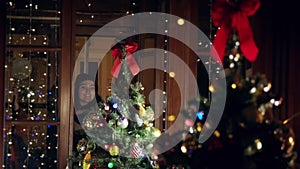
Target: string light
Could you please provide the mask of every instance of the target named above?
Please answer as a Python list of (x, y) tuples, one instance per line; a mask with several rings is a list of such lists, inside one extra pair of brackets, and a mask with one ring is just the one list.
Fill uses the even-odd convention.
[[(86, 2), (88, 9), (91, 14), (90, 18), (91, 16), (91, 19), (93, 19), (95, 18), (95, 16), (92, 11), (92, 4), (91, 0), (89, 1), (86, 0)], [(81, 21), (82, 23), (82, 20)]]
[[(208, 97), (208, 101), (212, 100), (211, 99), (211, 93), (214, 92), (214, 87), (211, 82), (212, 78), (211, 80), (212, 66), (213, 62), (212, 57), (209, 57), (208, 62), (206, 63), (208, 66), (208, 78), (209, 84)], [(213, 36), (212, 36), (213, 34), (212, 29), (213, 31), (212, 16), (211, 18), (212, 14), (212, 0), (210, 0), (209, 3), (210, 8), (209, 13), (209, 37), (210, 41), (211, 41), (213, 40)], [(211, 49), (212, 46), (212, 43), (210, 42), (209, 44)]]
[[(164, 57), (163, 55), (164, 61), (163, 65), (164, 67), (163, 85), (163, 106), (162, 121), (163, 119), (162, 131), (165, 131), (167, 127), (167, 119), (166, 121), (167, 113), (167, 106), (168, 108), (167, 99), (167, 81), (168, 75), (167, 77), (168, 61), (168, 37), (166, 34), (164, 37)], [(165, 19), (165, 29), (164, 31), (167, 35), (168, 31), (168, 21), (169, 20)], [(173, 74), (170, 74), (170, 76), (173, 76)], [(175, 74), (174, 75), (175, 77)]]

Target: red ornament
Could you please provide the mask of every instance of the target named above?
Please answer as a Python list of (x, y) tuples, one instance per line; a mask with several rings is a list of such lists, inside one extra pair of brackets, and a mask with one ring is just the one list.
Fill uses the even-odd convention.
[[(134, 42), (128, 41), (125, 45), (126, 58), (125, 58), (127, 63), (128, 63), (129, 68), (132, 74), (135, 75), (140, 71), (140, 69), (131, 53), (135, 52), (138, 48), (138, 44)], [(114, 47), (112, 50), (112, 55), (115, 59), (115, 61), (112, 68), (111, 72), (114, 77), (118, 77), (121, 67), (121, 59), (122, 61), (124, 54), (123, 56), (122, 49), (119, 47)]]
[(132, 148), (130, 152), (131, 157), (136, 158), (138, 158), (142, 156), (142, 148), (136, 143), (135, 143)]
[(223, 64), (224, 53), (226, 48), (228, 38), (233, 31), (237, 30), (238, 35), (240, 43), (241, 51), (245, 55), (246, 59), (252, 62), (255, 61), (258, 53), (258, 49), (254, 41), (252, 31), (247, 17), (255, 14), (255, 12), (259, 9), (260, 5), (260, 0), (240, 0), (240, 4), (235, 3), (229, 0), (215, 0), (215, 1), (212, 7), (212, 18), (214, 25), (220, 27), (216, 34), (211, 52), (212, 57), (216, 60), (220, 60)]
[(194, 121), (191, 119), (186, 119), (185, 121), (185, 125), (189, 127), (192, 127), (194, 125)]

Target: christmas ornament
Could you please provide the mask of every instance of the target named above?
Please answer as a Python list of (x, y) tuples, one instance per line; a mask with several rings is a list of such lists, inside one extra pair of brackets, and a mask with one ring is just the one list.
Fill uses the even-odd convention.
[(109, 144), (105, 144), (104, 147), (107, 151), (110, 147), (110, 145)]
[[(118, 46), (113, 48), (112, 51), (112, 55), (115, 59), (111, 72), (113, 76), (117, 78), (119, 74), (121, 67), (121, 60), (124, 59), (125, 59), (128, 64), (130, 70), (133, 75), (136, 75), (140, 70), (140, 69), (131, 53), (135, 52), (138, 48), (138, 44), (134, 42), (128, 41), (127, 43), (126, 41), (125, 47), (124, 49)], [(126, 59), (125, 57), (126, 55)]]
[(161, 131), (157, 128), (154, 128), (153, 130), (153, 134), (155, 137), (159, 137), (161, 135)]
[(119, 127), (124, 129), (128, 127), (129, 123), (127, 118), (123, 117), (122, 117), (118, 119), (117, 124)]
[[(96, 146), (96, 145), (93, 141), (85, 139), (84, 137), (83, 139), (81, 139), (77, 145), (77, 151), (84, 155), (85, 153), (84, 159), (82, 161), (82, 165), (83, 163), (82, 168), (85, 169), (89, 169), (91, 164), (88, 162), (87, 161), (91, 159), (92, 159), (91, 152), (95, 150)], [(79, 164), (81, 165), (81, 161)]]
[(119, 154), (120, 150), (120, 149), (117, 145), (113, 144), (114, 145), (110, 146), (109, 151), (110, 155), (113, 156), (117, 156)]
[(83, 138), (83, 139), (80, 140), (77, 145), (77, 151), (82, 154), (86, 154), (87, 152), (87, 140)]
[(96, 146), (96, 145), (93, 141), (85, 139), (84, 137), (83, 139), (81, 139), (78, 143), (76, 148), (78, 149), (76, 150), (82, 154), (88, 154), (86, 153), (91, 152), (95, 150)]
[(140, 147), (138, 143), (135, 143), (132, 147), (131, 151), (130, 152), (131, 157), (136, 158), (138, 158), (142, 156), (142, 148)]
[(149, 150), (153, 148), (153, 144), (151, 143), (147, 145), (146, 148), (147, 149)]
[(191, 119), (186, 119), (185, 121), (185, 125), (189, 127), (192, 127), (194, 125), (194, 121)]
[(114, 109), (117, 109), (118, 108), (118, 104), (116, 103), (114, 103), (113, 106)]
[(113, 162), (109, 162), (108, 164), (108, 168), (113, 168), (114, 167), (114, 163)]
[(139, 104), (138, 106), (139, 110), (139, 117), (143, 120), (149, 122), (149, 121), (153, 121), (154, 119), (154, 112), (150, 106), (146, 107), (146, 109), (145, 109), (143, 104)]
[(103, 126), (102, 124), (101, 126), (102, 120), (101, 115), (98, 114), (98, 112), (92, 112), (88, 113), (84, 118), (83, 121), (83, 125), (85, 128), (86, 129), (91, 130), (96, 128), (99, 127)]
[(146, 112), (145, 108), (141, 105), (139, 107), (139, 116), (141, 117), (145, 117), (146, 116)]
[(83, 169), (89, 169), (91, 165), (89, 162), (86, 162), (92, 158), (91, 153), (89, 150), (88, 152), (85, 156), (83, 160), (83, 167), (82, 165)]
[(212, 16), (213, 22), (215, 26), (219, 27), (214, 40), (213, 45), (216, 51), (212, 48), (211, 52), (212, 56), (215, 60), (219, 60), (219, 56), (222, 63), (223, 62), (224, 54), (226, 48), (228, 37), (236, 30), (239, 38), (241, 50), (247, 59), (252, 62), (255, 61), (258, 53), (258, 49), (253, 39), (252, 31), (247, 17), (255, 14), (255, 12), (259, 9), (260, 5), (260, 0), (242, 0), (238, 3), (228, 0), (216, 0), (212, 7)]
[(96, 148), (96, 144), (93, 142), (94, 141), (88, 140), (87, 144), (86, 148), (87, 146), (87, 151), (93, 152)]
[(135, 116), (137, 124), (139, 127), (143, 125), (143, 121), (139, 116), (138, 114), (135, 114)]
[(204, 118), (204, 112), (202, 111), (198, 111), (200, 112), (196, 112), (198, 113), (196, 114), (198, 119), (201, 120), (205, 119)]
[(104, 108), (104, 110), (108, 111), (110, 108), (108, 105), (105, 105)]

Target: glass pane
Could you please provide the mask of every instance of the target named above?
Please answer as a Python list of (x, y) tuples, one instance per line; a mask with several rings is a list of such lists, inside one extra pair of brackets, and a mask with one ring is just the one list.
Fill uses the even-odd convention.
[(13, 169), (27, 168), (33, 169), (38, 168), (57, 168), (57, 147), (58, 149), (57, 141), (58, 137), (57, 130), (57, 126), (47, 125), (25, 125), (7, 125), (4, 129), (5, 135), (4, 133), (5, 145), (4, 149), (5, 153), (5, 168)]
[(5, 70), (6, 75), (5, 78), (6, 85), (5, 86), (6, 105), (5, 110), (5, 120), (38, 120), (57, 121), (58, 119), (57, 105), (58, 89), (58, 67), (57, 65), (59, 52), (30, 52), (13, 50), (15, 51), (7, 51)]
[(59, 5), (57, 1), (47, 0), (33, 2), (31, 1), (17, 1), (8, 3), (7, 20), (7, 24), (8, 35), (6, 41), (8, 45), (23, 45), (46, 46), (59, 46), (60, 34), (60, 18), (61, 12), (57, 9), (59, 9)]
[(37, 169), (38, 168), (58, 168), (57, 152), (59, 132), (58, 126), (59, 122), (58, 103), (59, 79), (58, 81), (60, 67), (61, 49), (60, 50), (61, 42), (61, 2), (56, 0), (45, 0), (41, 1), (35, 0), (13, 0), (7, 1), (6, 22), (6, 40), (5, 67), (4, 116), (4, 143), (3, 147), (5, 151), (4, 156), (5, 164), (1, 167), (10, 169), (23, 168)]
[[(15, 9), (24, 10), (28, 10), (32, 8), (32, 9), (36, 11), (43, 10), (56, 10), (61, 9), (60, 5), (60, 1), (54, 0), (19, 0), (11, 0), (13, 1), (9, 1), (8, 4), (9, 6)], [(29, 14), (25, 12), (24, 12), (21, 14), (25, 16)], [(37, 15), (36, 13), (35, 15)]]

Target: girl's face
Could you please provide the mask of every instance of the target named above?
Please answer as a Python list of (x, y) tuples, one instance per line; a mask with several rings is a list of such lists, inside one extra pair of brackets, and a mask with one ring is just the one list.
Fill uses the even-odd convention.
[(79, 101), (81, 106), (84, 106), (91, 102), (95, 97), (95, 85), (93, 81), (89, 80), (84, 80), (86, 81), (82, 81), (79, 86), (78, 97), (79, 95)]

